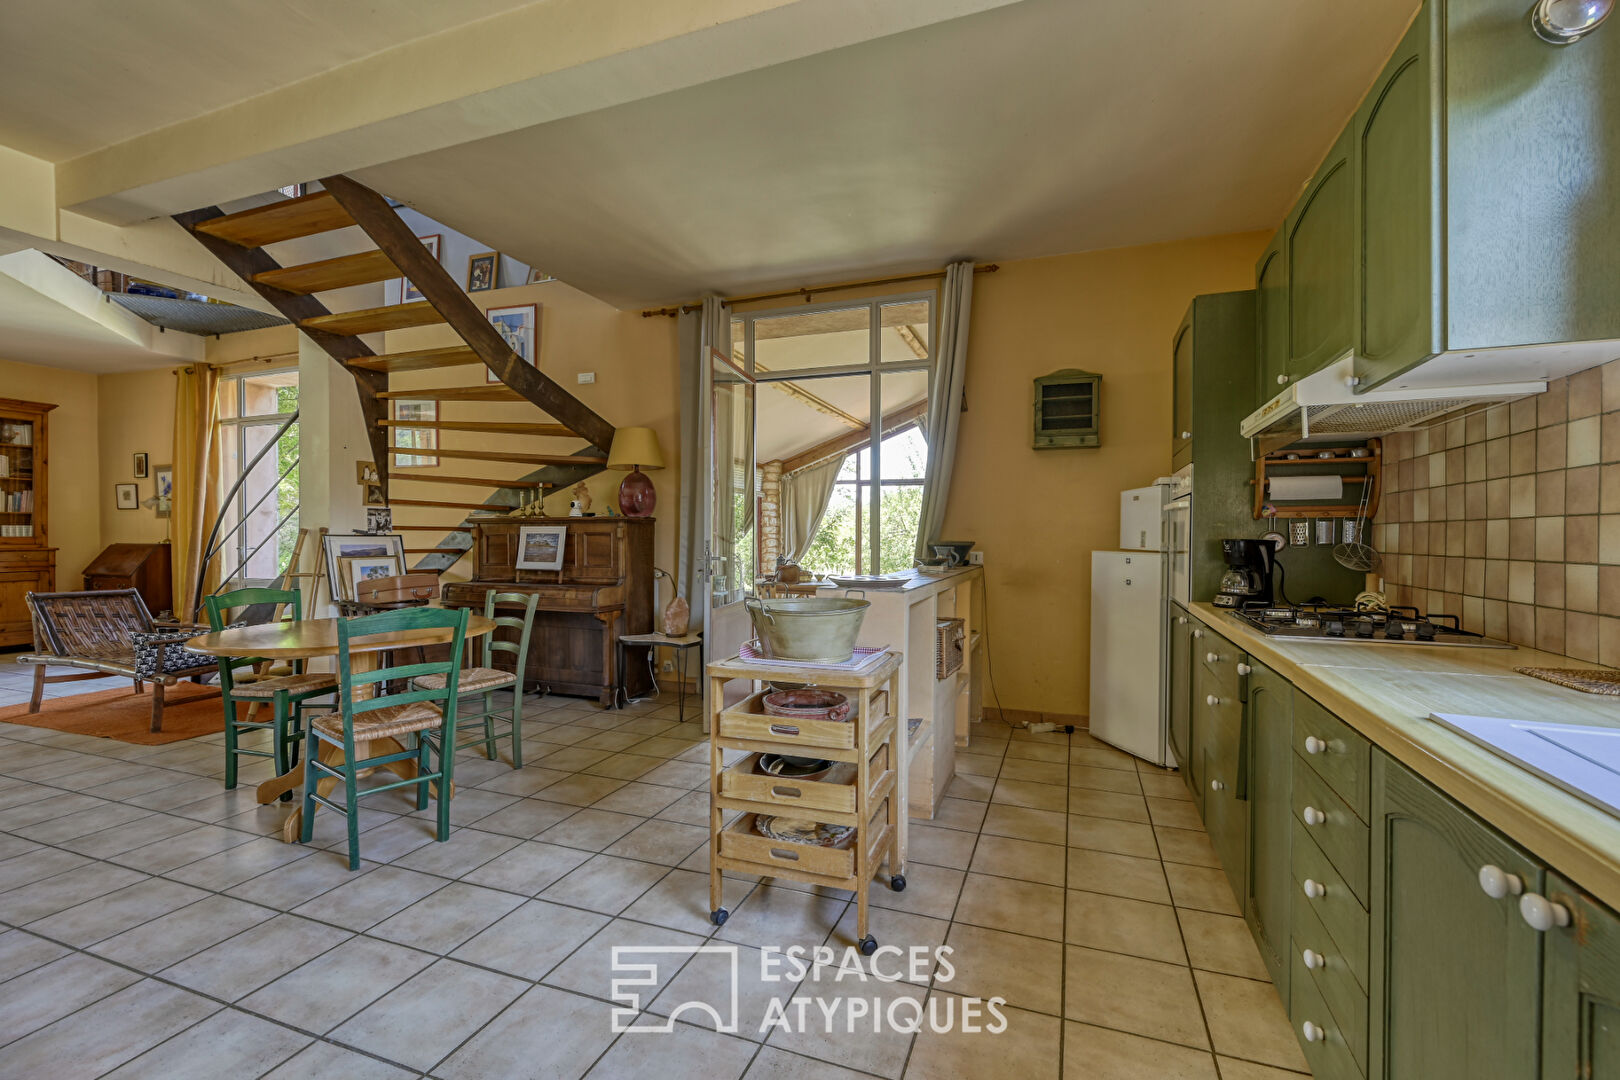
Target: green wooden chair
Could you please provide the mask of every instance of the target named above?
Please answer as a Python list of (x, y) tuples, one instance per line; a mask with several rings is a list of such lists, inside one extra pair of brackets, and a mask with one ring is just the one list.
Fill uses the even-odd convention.
[[(482, 744), (489, 760), (497, 758), (497, 740), (510, 736), (512, 748), (512, 769), (522, 768), (523, 674), (527, 664), (531, 636), (539, 595), (534, 593), (486, 593), (485, 616), (494, 620), (496, 626), (518, 631), (518, 642), (498, 641), (494, 631), (484, 637), (482, 645), (482, 665), (461, 671), (459, 675), (459, 692), (465, 695), (482, 692), (484, 707), (480, 713), (457, 713), (457, 749)], [(412, 684), (423, 689), (440, 689), (444, 684), (444, 675), (418, 677)], [(514, 670), (510, 673), (495, 665), (495, 652), (515, 653)], [(497, 606), (504, 603), (522, 605), (523, 617), (497, 616)], [(496, 707), (495, 691), (507, 687), (512, 691), (510, 707), (504, 711)], [(504, 734), (497, 734), (494, 723), (498, 720), (507, 725)]]
[[(291, 674), (241, 679), (238, 669), (272, 664), (264, 658), (221, 658), (219, 663), (220, 683), (224, 701), (226, 761), (225, 788), (236, 788), (239, 756), (273, 757), (277, 775), (285, 774), (297, 765), (304, 709), (310, 699), (330, 695), (337, 689), (337, 676), (329, 673), (304, 673), (302, 661), (292, 661)], [(251, 588), (205, 597), (204, 605), (211, 630), (219, 631), (227, 625), (231, 611), (257, 604), (287, 604), (295, 621), (301, 618), (301, 594), (296, 590)], [(260, 706), (268, 702), (273, 710), (270, 722), (239, 720), (237, 706), (240, 701)], [(270, 750), (244, 748), (239, 741), (242, 730), (272, 730)], [(291, 799), (291, 791), (283, 794), (283, 800)]]
[[(370, 795), (413, 784), (417, 787), (417, 809), (427, 809), (430, 783), (437, 803), (437, 841), (446, 841), (449, 834), (449, 796), (453, 775), (458, 682), (469, 610), (421, 607), (403, 609), (338, 621), (339, 711), (313, 719), (307, 727), (301, 841), (310, 842), (316, 803), (346, 814), (350, 870), (359, 868), (358, 801), (361, 794)], [(351, 640), (372, 635), (431, 629), (452, 629), (448, 660), (354, 672), (350, 660)], [(356, 781), (362, 771), (414, 758), (418, 764), (415, 776), (359, 791)], [(438, 689), (414, 689), (405, 693), (355, 700), (356, 689), (433, 675), (445, 680)], [(355, 746), (415, 733), (417, 746), (358, 759)], [(321, 742), (343, 750), (343, 760), (321, 761), (319, 750)], [(342, 805), (326, 795), (340, 781), (345, 789)]]

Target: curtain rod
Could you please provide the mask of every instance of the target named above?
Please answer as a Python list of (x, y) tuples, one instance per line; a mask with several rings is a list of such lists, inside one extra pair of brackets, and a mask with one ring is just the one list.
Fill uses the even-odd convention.
[[(924, 280), (941, 280), (947, 275), (945, 270), (878, 279), (843, 282), (766, 294), (722, 298), (722, 302), (728, 305), (756, 302), (802, 296), (807, 304), (814, 295), (827, 292)], [(671, 307), (641, 311), (642, 317), (675, 316), (700, 310), (701, 302)], [(997, 263), (974, 266), (974, 273), (995, 273), (999, 268)]]

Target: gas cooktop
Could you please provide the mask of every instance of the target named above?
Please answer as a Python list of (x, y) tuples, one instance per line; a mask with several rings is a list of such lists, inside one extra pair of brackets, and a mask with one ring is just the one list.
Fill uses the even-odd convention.
[(1363, 611), (1340, 606), (1303, 604), (1299, 605), (1250, 605), (1232, 613), (1237, 618), (1272, 637), (1340, 643), (1435, 645), (1498, 648), (1515, 648), (1512, 644), (1461, 629), (1457, 616), (1445, 614), (1420, 614), (1416, 608), (1393, 607), (1386, 611)]

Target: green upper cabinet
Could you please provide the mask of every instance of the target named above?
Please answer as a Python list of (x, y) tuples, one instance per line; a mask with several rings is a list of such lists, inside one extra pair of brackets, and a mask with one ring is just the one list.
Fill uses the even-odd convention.
[(1245, 914), (1273, 980), (1285, 1001), (1288, 996), (1288, 949), (1292, 895), (1290, 852), (1292, 833), (1290, 805), (1292, 686), (1270, 669), (1252, 660), (1248, 660), (1247, 726), (1249, 760), (1246, 795), (1249, 803), (1250, 853)]
[(1190, 462), (1193, 433), (1193, 392), (1195, 335), (1193, 310), (1189, 309), (1175, 336), (1173, 346), (1173, 419), (1172, 442), (1173, 467), (1178, 469)]
[(1434, 132), (1430, 76), (1431, 28), (1427, 9), (1412, 24), (1353, 120), (1360, 176), (1356, 189), (1356, 226), (1362, 257), (1357, 264), (1358, 323), (1357, 374), (1374, 382), (1407, 369), (1437, 352), (1441, 346), (1435, 321), (1439, 309), (1434, 287), (1435, 209), (1432, 201)]
[(1532, 1080), (1537, 1077), (1541, 987), (1541, 935), (1522, 919), (1514, 884), (1523, 892), (1540, 892), (1542, 869), (1514, 845), (1383, 753), (1373, 753), (1372, 962), (1370, 1008), (1373, 1080)]
[(1280, 228), (1256, 264), (1256, 314), (1257, 390), (1255, 401), (1256, 407), (1277, 394), (1289, 382), (1289, 364), (1287, 266), (1284, 250), (1284, 232)]
[(1353, 140), (1349, 126), (1341, 134), (1285, 223), (1285, 290), (1288, 297), (1288, 357), (1286, 374), (1292, 379), (1311, 374), (1349, 351), (1353, 347), (1354, 266), (1355, 260)]
[[(1620, 76), (1620, 35), (1612, 24), (1566, 48), (1543, 43), (1528, 29), (1523, 0), (1427, 0), (1354, 117), (1357, 318), (1355, 372), (1362, 390), (1380, 386), (1439, 354), (1445, 358), (1425, 378), (1457, 382), (1508, 381), (1578, 370), (1610, 356), (1530, 352), (1536, 346), (1620, 338)], [(1484, 368), (1481, 349), (1518, 350)]]
[(1583, 1078), (1587, 1080), (1617, 1080), (1620, 1076), (1620, 919), (1561, 880), (1550, 876), (1544, 898), (1570, 914), (1569, 926), (1554, 925), (1546, 932), (1543, 991), (1542, 1078)]

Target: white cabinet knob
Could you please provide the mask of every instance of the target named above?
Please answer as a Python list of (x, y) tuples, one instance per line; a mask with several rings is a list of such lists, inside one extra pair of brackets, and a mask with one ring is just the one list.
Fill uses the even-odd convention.
[(1200, 639), (1204, 636), (1204, 632), (1201, 628), (1192, 630), (1192, 637), (1195, 639)]
[(1177, 625), (1186, 625), (1188, 621), (1187, 617), (1183, 616), (1177, 617)]
[(1218, 792), (1224, 789), (1224, 783), (1218, 780), (1211, 780), (1210, 785), (1211, 789)]
[(1184, 431), (1180, 434), (1182, 439), (1188, 439), (1192, 438), (1192, 433), (1189, 431)]
[(1205, 660), (1210, 663), (1215, 663), (1219, 661), (1220, 657), (1216, 652), (1211, 651), (1206, 653)]
[(1308, 1042), (1322, 1042), (1325, 1038), (1325, 1031), (1318, 1025), (1310, 1021), (1306, 1021), (1302, 1024), (1301, 1032), (1304, 1039)]
[(1314, 736), (1308, 736), (1304, 742), (1304, 746), (1307, 754), (1314, 755), (1325, 753), (1327, 750), (1327, 744), (1321, 739)]
[(1318, 826), (1326, 823), (1326, 817), (1325, 813), (1316, 807), (1307, 805), (1302, 812), (1302, 819), (1307, 826)]
[(1236, 668), (1237, 673), (1241, 676), (1247, 676), (1252, 674), (1252, 667), (1245, 663), (1239, 663)]
[(1571, 922), (1570, 912), (1565, 906), (1534, 893), (1527, 893), (1520, 898), (1520, 913), (1526, 923), (1538, 932), (1545, 932), (1557, 927), (1568, 927)]
[(1321, 883), (1311, 879), (1306, 879), (1302, 885), (1303, 891), (1307, 898), (1316, 899), (1325, 896), (1325, 888)]
[(1289, 376), (1286, 374), (1279, 374), (1276, 380), (1279, 385), (1286, 385), (1289, 380)]
[(1318, 970), (1325, 967), (1325, 957), (1311, 949), (1306, 948), (1302, 952), (1302, 961), (1308, 969)]
[(1486, 864), (1479, 869), (1478, 878), (1481, 889), (1488, 896), (1494, 899), (1501, 899), (1509, 895), (1519, 896), (1523, 891), (1523, 880), (1517, 875), (1509, 873), (1494, 865)]
[(1206, 698), (1206, 704), (1211, 707), (1219, 706), (1221, 699), (1214, 695), (1208, 695)]

